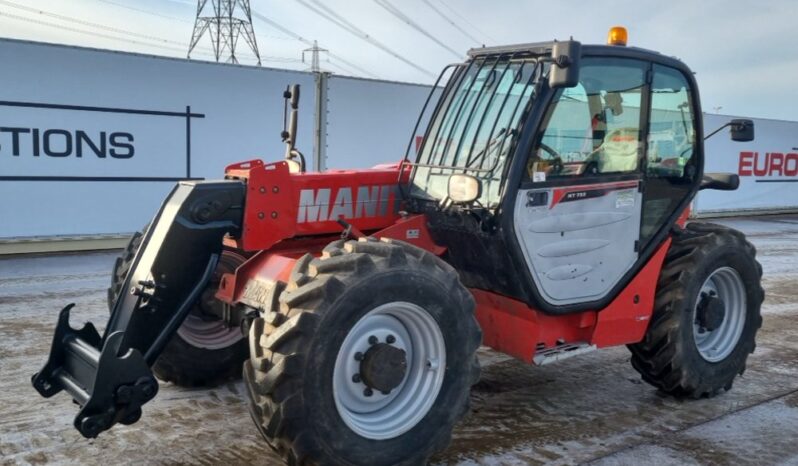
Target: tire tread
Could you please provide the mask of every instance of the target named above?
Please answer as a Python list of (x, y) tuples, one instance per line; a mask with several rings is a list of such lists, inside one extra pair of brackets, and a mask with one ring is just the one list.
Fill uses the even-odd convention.
[[(729, 244), (749, 257), (756, 265), (757, 282), (756, 289), (750, 291), (755, 300), (748, 306), (755, 311), (754, 332), (761, 327), (760, 307), (764, 297), (764, 291), (761, 286), (762, 268), (755, 258), (756, 250), (741, 232), (721, 225), (694, 221), (675, 234), (661, 271), (657, 286), (654, 309), (648, 329), (642, 341), (628, 346), (632, 354), (631, 362), (634, 369), (641, 374), (643, 380), (665, 392), (676, 396), (696, 398), (713, 396), (731, 388), (734, 377), (744, 371), (745, 365), (743, 360), (742, 367), (727, 380), (723, 380), (719, 388), (715, 382), (691, 369), (684, 354), (679, 334), (682, 323), (680, 311), (687, 306), (688, 297), (685, 291), (693, 278), (690, 272), (706, 259), (707, 251)], [(753, 353), (754, 345), (752, 336), (748, 353)]]
[[(423, 250), (402, 242), (369, 238), (362, 238), (358, 240), (335, 241), (324, 248), (321, 257), (315, 258), (308, 253), (296, 262), (286, 289), (279, 297), (281, 319), (276, 319), (271, 331), (267, 325), (253, 325), (250, 339), (257, 337), (259, 344), (251, 359), (244, 364), (252, 417), (270, 446), (290, 464), (332, 464), (332, 460), (321, 453), (323, 448), (313, 429), (305, 418), (301, 377), (302, 367), (311, 356), (307, 352), (311, 341), (327, 305), (331, 304), (350, 286), (376, 272), (386, 271), (398, 266), (417, 267), (423, 268), (446, 285), (453, 300), (460, 300), (469, 311), (474, 307), (473, 297), (460, 283), (456, 271), (439, 258)], [(454, 423), (468, 411), (468, 395), (454, 404), (452, 422), (442, 422), (439, 431), (423, 451), (413, 451), (406, 464), (420, 464), (449, 444)], [(481, 332), (474, 316), (470, 311), (471, 329), (462, 343), (467, 351), (475, 353), (481, 342)], [(475, 354), (466, 380), (476, 382), (479, 377), (479, 364)]]

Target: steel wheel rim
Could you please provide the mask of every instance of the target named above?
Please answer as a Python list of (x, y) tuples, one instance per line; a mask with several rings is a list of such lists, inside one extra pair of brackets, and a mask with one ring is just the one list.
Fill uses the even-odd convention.
[[(721, 267), (713, 272), (704, 283), (694, 306), (693, 327), (694, 340), (701, 357), (710, 362), (719, 362), (731, 354), (739, 341), (745, 325), (747, 304), (745, 287), (739, 273), (731, 267)], [(715, 293), (724, 303), (725, 314), (720, 325), (712, 331), (702, 329), (698, 322), (697, 313), (702, 293)]]
[(190, 313), (178, 329), (177, 334), (186, 342), (195, 347), (211, 350), (217, 350), (229, 347), (242, 340), (244, 336), (240, 328), (227, 326), (222, 320), (210, 316), (219, 315), (219, 308), (224, 305), (216, 299), (215, 292), (218, 287), (223, 273), (231, 273), (246, 260), (242, 255), (229, 251), (223, 251), (222, 255), (210, 283), (206, 288)]
[[(341, 418), (352, 431), (365, 438), (379, 440), (394, 438), (412, 429), (431, 409), (442, 386), (446, 365), (446, 350), (444, 338), (436, 321), (423, 307), (407, 302), (392, 302), (380, 306), (368, 312), (350, 330), (339, 350), (333, 373), (333, 394), (336, 407)], [(355, 358), (356, 353), (364, 353), (370, 346), (369, 337), (374, 336), (381, 342), (386, 342), (390, 334), (396, 339), (391, 345), (406, 351), (407, 370), (401, 383), (386, 396), (375, 389), (370, 397), (365, 395), (366, 383), (353, 381), (354, 374), (359, 374), (360, 364)]]
[(226, 348), (242, 340), (244, 336), (238, 327), (227, 327), (222, 320), (206, 320), (199, 316), (190, 314), (178, 329), (177, 334), (185, 341), (193, 346), (210, 350), (216, 350)]

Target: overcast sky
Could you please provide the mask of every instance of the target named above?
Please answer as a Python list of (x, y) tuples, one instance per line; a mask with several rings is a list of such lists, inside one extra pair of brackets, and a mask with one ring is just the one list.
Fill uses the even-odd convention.
[[(582, 1), (556, 0), (251, 0), (252, 9), (291, 32), (285, 32), (257, 17), (253, 21), (264, 66), (303, 69), (309, 66), (298, 61), (308, 45), (294, 36), (317, 42), (332, 53), (321, 66), (337, 73), (404, 81), (431, 83), (443, 65), (462, 59), (465, 51), (473, 46), (542, 41), (572, 37), (585, 43), (603, 43), (609, 27), (616, 24), (628, 27), (631, 45), (652, 49), (682, 59), (696, 72), (705, 111), (746, 116), (798, 120), (798, 1), (794, 0), (675, 0), (663, 1), (629, 0)], [(6, 37), (180, 57), (184, 57), (193, 27), (196, 2), (188, 0), (0, 0), (0, 37)], [(210, 42), (204, 39), (194, 57), (209, 60)], [(246, 46), (242, 41), (242, 62), (248, 62)], [(322, 11), (318, 4), (326, 6), (333, 14)]]

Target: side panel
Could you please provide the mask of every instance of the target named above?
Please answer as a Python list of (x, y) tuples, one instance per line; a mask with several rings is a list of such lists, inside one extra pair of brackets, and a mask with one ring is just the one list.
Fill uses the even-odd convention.
[(517, 300), (476, 289), (471, 290), (477, 304), (476, 315), (483, 332), (483, 344), (529, 363), (535, 362), (535, 355), (558, 346), (582, 343), (600, 348), (640, 342), (649, 324), (655, 297), (657, 281), (664, 258), (671, 243), (669, 238), (656, 252), (636, 276), (609, 305), (599, 311), (593, 310), (556, 316), (548, 315)]
[(635, 246), (640, 234), (641, 195), (638, 180), (618, 182), (518, 190), (515, 209), (515, 227), (517, 237), (536, 287), (545, 301), (553, 305), (565, 305), (598, 300), (605, 297), (639, 257)]
[(585, 342), (589, 340), (595, 326), (597, 312), (589, 311), (558, 316), (550, 316), (528, 306), (523, 302), (477, 289), (470, 289), (477, 303), (476, 316), (483, 333), (483, 344), (495, 350), (512, 356), (531, 364), (538, 349), (555, 347), (559, 341), (568, 342)]
[(320, 173), (290, 173), (286, 162), (265, 164), (258, 159), (229, 166), (226, 170), (226, 177), (247, 179), (247, 198), (243, 232), (239, 242), (234, 246), (249, 251), (269, 249), (280, 241), (294, 237), (340, 233), (344, 228), (337, 220), (344, 220), (361, 231), (370, 232), (389, 226), (397, 220), (401, 197), (399, 189), (399, 164), (355, 171), (336, 170)]

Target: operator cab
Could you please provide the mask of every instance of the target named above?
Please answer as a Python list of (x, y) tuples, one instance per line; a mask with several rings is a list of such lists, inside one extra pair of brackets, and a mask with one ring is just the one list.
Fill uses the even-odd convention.
[(582, 45), (576, 40), (471, 49), (468, 62), (447, 66), (437, 84), (449, 79), (442, 91), (436, 84), (437, 104), (418, 119), (430, 121), (416, 155), (406, 192), (411, 210), (427, 213), (433, 238), (448, 247), (447, 258), (459, 271), (466, 286), (488, 290), (525, 301), (532, 306), (553, 314), (603, 308), (649, 259), (700, 188), (703, 171), (703, 129), (697, 87), (690, 69), (680, 61), (649, 50), (626, 47), (626, 31), (613, 27), (607, 45)]

